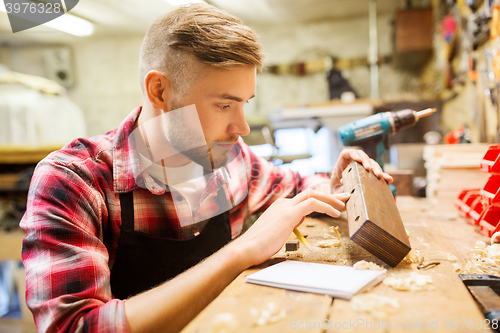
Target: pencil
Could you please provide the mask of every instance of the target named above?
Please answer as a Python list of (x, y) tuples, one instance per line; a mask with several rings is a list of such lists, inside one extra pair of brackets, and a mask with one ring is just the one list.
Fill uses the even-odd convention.
[(312, 247), (311, 246), (305, 238), (297, 228), (295, 228), (294, 227), (293, 232), (297, 237), (303, 244), (303, 245), (311, 251), (312, 251)]

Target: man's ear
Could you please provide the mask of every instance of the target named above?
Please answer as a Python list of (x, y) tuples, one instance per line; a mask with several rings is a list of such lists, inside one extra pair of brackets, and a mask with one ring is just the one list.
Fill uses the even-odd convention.
[(160, 109), (166, 111), (168, 111), (170, 105), (172, 100), (172, 86), (169, 79), (167, 78), (157, 70), (151, 70), (146, 74), (145, 79), (145, 91), (150, 102), (155, 109)]

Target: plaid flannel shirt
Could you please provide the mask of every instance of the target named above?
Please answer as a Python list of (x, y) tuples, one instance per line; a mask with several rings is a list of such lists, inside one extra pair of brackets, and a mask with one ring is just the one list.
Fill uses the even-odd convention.
[[(135, 230), (152, 236), (184, 239), (202, 229), (205, 223), (185, 223), (186, 219), (193, 218), (191, 209), (180, 193), (166, 191), (147, 174), (143, 176), (147, 188), (139, 187), (133, 175), (133, 150), (129, 148), (127, 139), (141, 110), (138, 106), (121, 124), (118, 129), (89, 139), (77, 139), (58, 151), (52, 153), (39, 163), (33, 176), (28, 196), (27, 210), (20, 225), (27, 232), (23, 242), (23, 260), (26, 270), (26, 297), (28, 305), (32, 312), (39, 332), (128, 332), (123, 301), (113, 297), (110, 287), (110, 271), (116, 256), (121, 226), (119, 194), (134, 191)], [(232, 238), (240, 236), (245, 220), (253, 213), (265, 209), (278, 198), (290, 196), (299, 191), (326, 181), (320, 176), (302, 177), (295, 172), (281, 170), (265, 160), (254, 155), (241, 139), (237, 144), (241, 149), (241, 165), (231, 164), (229, 174), (240, 172), (240, 177), (231, 177), (228, 186), (236, 204), (230, 211)], [(195, 213), (200, 215), (193, 221), (199, 221), (217, 211), (216, 203), (207, 199)], [(216, 191), (221, 186), (220, 177), (214, 177), (207, 185), (207, 191)], [(184, 218), (183, 226), (178, 222)]]

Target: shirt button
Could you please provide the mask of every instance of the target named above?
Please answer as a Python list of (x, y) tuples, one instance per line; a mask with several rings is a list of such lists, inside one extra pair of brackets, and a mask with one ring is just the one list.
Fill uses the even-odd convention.
[(182, 195), (181, 197), (180, 195), (176, 197), (176, 200), (180, 202), (181, 201), (183, 200)]

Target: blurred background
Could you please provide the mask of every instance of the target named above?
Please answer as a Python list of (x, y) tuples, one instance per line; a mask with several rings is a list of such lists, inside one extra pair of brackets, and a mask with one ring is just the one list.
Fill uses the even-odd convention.
[[(479, 172), (478, 164), (488, 143), (498, 142), (498, 80), (500, 76), (500, 44), (498, 38), (498, 2), (491, 0), (205, 0), (210, 4), (237, 16), (259, 34), (267, 56), (264, 69), (258, 74), (256, 97), (244, 107), (252, 132), (245, 140), (257, 154), (284, 168), (295, 170), (305, 175), (328, 172), (334, 164), (343, 146), (338, 134), (341, 126), (380, 112), (413, 109), (437, 108), (437, 112), (421, 120), (413, 127), (388, 137), (387, 150), (383, 155), (386, 170), (394, 175), (399, 195), (426, 196), (439, 204), (452, 202), (461, 187), (467, 187), (467, 178), (482, 183), (486, 175)], [(22, 268), (19, 264), (21, 232), (17, 226), (25, 208), (27, 190), (33, 169), (40, 159), (77, 137), (90, 137), (115, 129), (132, 110), (141, 104), (142, 96), (137, 72), (140, 43), (148, 26), (156, 17), (190, 1), (162, 0), (79, 0), (70, 12), (52, 22), (14, 33), (4, 4), (0, 2), (0, 227), (3, 237), (0, 243), (0, 281), (4, 286), (0, 291), (0, 317), (4, 316), (3, 325), (14, 329), (17, 320), (24, 317), (29, 323), (15, 329), (31, 331), (30, 316), (22, 306)], [(446, 162), (463, 173), (453, 173), (445, 190), (440, 187), (446, 177)], [(463, 174), (462, 183), (453, 185), (453, 178)]]

